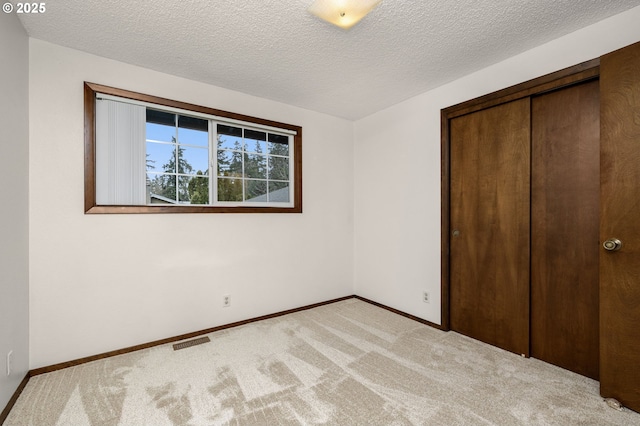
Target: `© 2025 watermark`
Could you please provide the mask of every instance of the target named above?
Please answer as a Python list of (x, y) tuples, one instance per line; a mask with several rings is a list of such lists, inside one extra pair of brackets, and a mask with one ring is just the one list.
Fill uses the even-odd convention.
[(14, 12), (18, 14), (38, 14), (45, 13), (47, 9), (46, 7), (46, 3), (42, 2), (38, 3), (37, 2), (25, 3), (20, 2), (15, 4), (15, 5), (9, 2), (5, 2), (2, 6), (3, 12), (8, 14)]

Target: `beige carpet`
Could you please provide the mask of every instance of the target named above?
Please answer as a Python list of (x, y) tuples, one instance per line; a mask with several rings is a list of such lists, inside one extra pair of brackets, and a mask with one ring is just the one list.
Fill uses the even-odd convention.
[(31, 379), (4, 425), (66, 426), (105, 425), (337, 425), (640, 425), (640, 414), (627, 410), (620, 412), (608, 407), (599, 395), (597, 382), (533, 359), (526, 359), (454, 333), (445, 333), (355, 299), (210, 334), (211, 342), (176, 351), (168, 344), (35, 377)]

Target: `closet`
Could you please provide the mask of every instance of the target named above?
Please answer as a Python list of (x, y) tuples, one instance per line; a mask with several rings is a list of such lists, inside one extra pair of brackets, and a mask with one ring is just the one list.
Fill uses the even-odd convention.
[(640, 85), (640, 43), (603, 57), (508, 89), (442, 110), (443, 148), (443, 327), (527, 357), (531, 356), (601, 381), (601, 395), (616, 398), (628, 407), (640, 411), (640, 277)]
[(454, 118), (450, 123), (451, 173), (451, 329), (510, 351), (544, 360), (593, 378), (598, 378), (598, 288), (599, 108), (598, 80), (593, 80), (535, 96), (529, 96)]

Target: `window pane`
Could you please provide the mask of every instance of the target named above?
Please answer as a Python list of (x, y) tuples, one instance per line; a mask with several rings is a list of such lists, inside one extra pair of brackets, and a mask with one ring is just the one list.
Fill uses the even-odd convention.
[(242, 150), (242, 130), (241, 128), (218, 124), (217, 128), (218, 148)]
[(179, 115), (178, 118), (178, 127), (185, 129), (189, 129), (204, 132), (208, 132), (208, 120), (200, 118), (183, 115)]
[(176, 176), (157, 173), (147, 173), (147, 202), (151, 204), (176, 204)]
[(289, 191), (289, 183), (285, 182), (275, 182), (269, 181), (269, 187), (268, 202), (290, 202)]
[(209, 204), (209, 178), (203, 174), (200, 174), (195, 177), (190, 178), (187, 186), (191, 205), (192, 204)]
[(168, 142), (175, 142), (176, 138), (175, 118), (175, 114), (150, 109), (146, 109), (146, 140), (154, 140)]
[(218, 176), (233, 176), (242, 177), (242, 153), (230, 151), (222, 150), (217, 151), (218, 172)]
[(269, 156), (269, 180), (289, 180), (289, 158), (285, 157), (277, 157)]
[(162, 171), (171, 173), (175, 173), (175, 161), (174, 157), (175, 153), (175, 145), (171, 144), (165, 144), (150, 142), (146, 142), (146, 163), (147, 171)]
[(164, 125), (174, 127), (176, 123), (175, 120), (176, 115), (170, 112), (163, 111), (147, 108), (146, 113), (146, 120), (148, 123), (152, 123)]
[(183, 176), (178, 176), (178, 202), (181, 204), (190, 203), (190, 196), (188, 188), (189, 188), (189, 183), (193, 177)]
[(267, 182), (263, 180), (245, 180), (246, 190), (246, 202), (267, 202)]
[(266, 150), (266, 142), (258, 140), (249, 139), (245, 139), (245, 149), (247, 152), (264, 153)]
[(269, 139), (268, 146), (268, 154), (278, 155), (289, 156), (289, 137), (281, 135), (273, 134), (269, 134), (268, 141)]
[(181, 147), (180, 151), (181, 155), (180, 168), (179, 173), (195, 174), (199, 171), (203, 173), (208, 173), (208, 149), (204, 148), (186, 147)]
[(244, 136), (245, 138), (245, 150), (249, 152), (263, 153), (266, 149), (266, 133), (264, 132), (246, 129), (245, 130)]
[(242, 179), (230, 178), (218, 178), (217, 187), (218, 194), (217, 195), (218, 201), (242, 201), (243, 197), (242, 184)]
[(208, 121), (202, 119), (183, 116), (178, 116), (178, 142), (181, 144), (186, 144), (207, 147), (208, 145)]
[(244, 167), (245, 177), (250, 178), (255, 178), (266, 179), (266, 167), (267, 163), (266, 156), (257, 154), (244, 154), (245, 161)]
[(150, 202), (150, 194), (154, 194), (158, 192), (157, 188), (159, 187), (158, 182), (158, 176), (160, 176), (156, 173), (147, 173), (146, 176), (146, 182), (147, 200), (147, 204), (151, 203)]
[(176, 132), (175, 127), (171, 127), (157, 124), (147, 123), (146, 126), (146, 139), (151, 140), (167, 142), (175, 142), (176, 138), (175, 137)]

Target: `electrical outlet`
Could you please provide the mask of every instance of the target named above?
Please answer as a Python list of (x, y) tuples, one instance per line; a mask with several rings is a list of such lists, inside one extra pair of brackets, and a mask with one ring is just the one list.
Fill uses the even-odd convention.
[(430, 303), (430, 296), (428, 291), (423, 291), (423, 302), (426, 303)]
[(7, 354), (6, 359), (6, 375), (9, 376), (11, 375), (12, 365), (13, 351), (9, 351)]
[(224, 295), (223, 298), (223, 307), (229, 307), (231, 303), (230, 299), (230, 295)]

